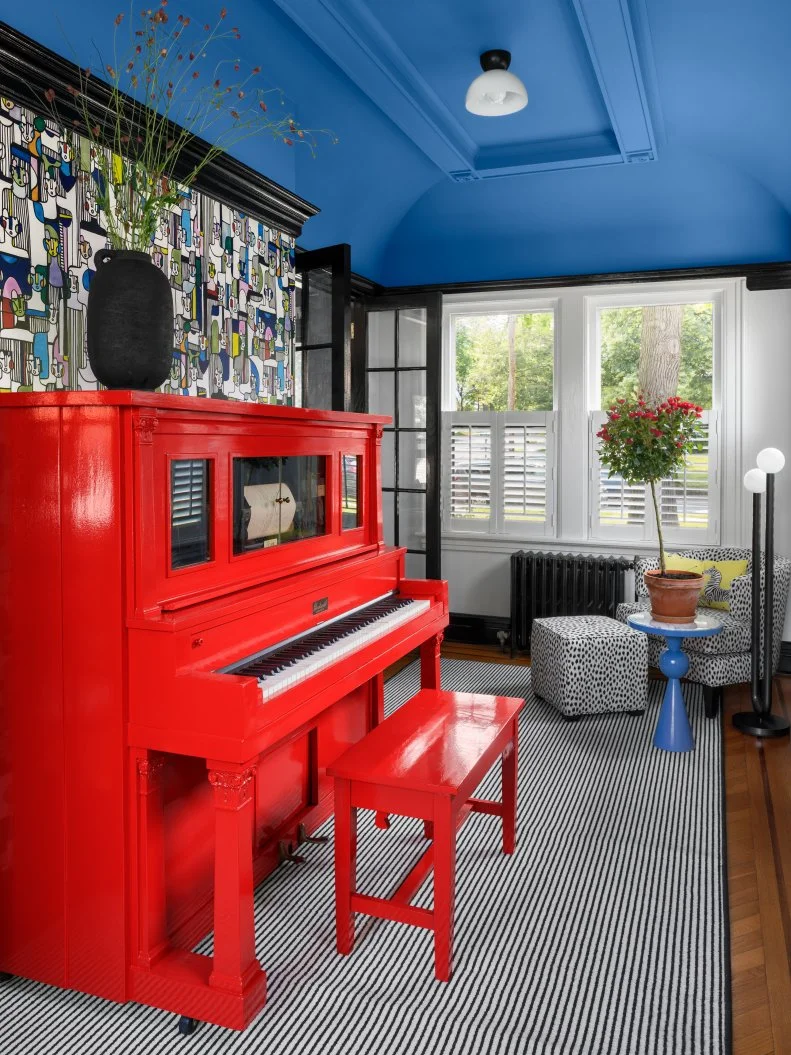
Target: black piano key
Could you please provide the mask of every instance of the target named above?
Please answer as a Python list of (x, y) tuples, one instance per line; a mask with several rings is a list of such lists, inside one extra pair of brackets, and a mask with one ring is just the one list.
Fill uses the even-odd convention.
[(384, 599), (371, 605), (357, 613), (344, 617), (325, 627), (307, 633), (290, 644), (286, 645), (237, 668), (233, 673), (254, 676), (262, 680), (295, 665), (309, 657), (352, 635), (361, 629), (370, 626), (379, 620), (412, 603), (409, 599), (392, 597)]

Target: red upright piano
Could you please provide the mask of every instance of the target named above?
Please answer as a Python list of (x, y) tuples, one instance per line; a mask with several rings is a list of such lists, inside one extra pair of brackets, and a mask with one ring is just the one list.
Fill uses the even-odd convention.
[[(404, 552), (383, 542), (379, 456), (384, 418), (127, 392), (0, 394), (0, 971), (121, 1001), (133, 1000), (241, 1030), (266, 1003), (266, 968), (254, 956), (253, 887), (332, 812), (327, 766), (382, 718), (383, 672), (394, 660), (419, 647), (423, 686), (438, 686), (439, 645), (448, 619), (446, 583), (404, 579)], [(213, 957), (191, 951), (213, 929)]]

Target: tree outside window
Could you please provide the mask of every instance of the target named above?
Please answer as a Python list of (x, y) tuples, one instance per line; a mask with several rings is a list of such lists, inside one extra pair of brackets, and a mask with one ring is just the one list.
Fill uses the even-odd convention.
[(522, 314), (460, 315), (455, 317), (455, 398), (457, 411), (552, 411), (554, 403), (554, 313), (550, 311), (536, 311)]

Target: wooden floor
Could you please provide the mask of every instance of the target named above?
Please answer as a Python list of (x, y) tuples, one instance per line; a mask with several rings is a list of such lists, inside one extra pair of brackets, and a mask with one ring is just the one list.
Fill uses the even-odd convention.
[[(751, 707), (747, 685), (725, 691), (725, 775), (728, 876), (730, 907), (733, 1031), (733, 1055), (791, 1055), (791, 740), (787, 738), (764, 742), (742, 735), (731, 726), (731, 714)], [(530, 663), (525, 657), (512, 660), (494, 647), (444, 643), (443, 656), (484, 661)], [(775, 683), (774, 711), (791, 718), (791, 678), (779, 677)]]
[[(764, 742), (740, 734), (731, 724), (730, 714), (750, 708), (749, 692), (746, 686), (729, 690), (725, 703), (725, 776), (731, 935), (734, 1055), (791, 1055), (791, 743), (788, 737)], [(773, 710), (788, 717), (791, 700), (791, 678), (776, 678)]]

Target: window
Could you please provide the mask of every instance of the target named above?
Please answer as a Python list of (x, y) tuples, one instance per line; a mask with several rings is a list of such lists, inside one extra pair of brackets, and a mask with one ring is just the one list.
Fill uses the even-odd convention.
[(657, 499), (664, 532), (671, 543), (700, 544), (718, 541), (719, 482), (717, 469), (718, 435), (714, 377), (716, 304), (711, 300), (681, 299), (674, 303), (664, 297), (655, 303), (591, 304), (594, 361), (593, 408), (590, 416), (591, 488), (590, 538), (618, 538), (652, 541), (657, 537), (649, 487), (642, 484), (629, 485), (618, 476), (610, 477), (598, 459), (598, 441), (595, 435), (605, 420), (607, 408), (620, 397), (637, 393), (642, 364), (644, 377), (652, 377), (649, 368), (640, 361), (647, 348), (653, 350), (652, 369), (677, 377), (677, 394), (703, 407), (702, 434), (679, 473), (659, 485)]
[(444, 522), (446, 530), (525, 535), (548, 535), (554, 527), (554, 388), (555, 318), (553, 309), (515, 312), (460, 314), (451, 317), (451, 337), (453, 348), (451, 406), (444, 416), (445, 452)]
[(632, 554), (657, 549), (650, 489), (608, 477), (598, 460), (598, 431), (612, 402), (637, 390), (642, 348), (656, 346), (670, 353), (650, 357), (662, 367), (677, 354), (678, 394), (703, 408), (701, 440), (675, 479), (664, 481), (658, 491), (667, 542), (673, 546), (709, 546), (742, 539), (743, 489), (740, 484), (743, 278), (717, 281), (697, 280), (558, 287), (548, 291), (501, 291), (444, 295), (443, 420), (442, 474), (443, 544), (451, 552), (510, 552), (515, 544)]

